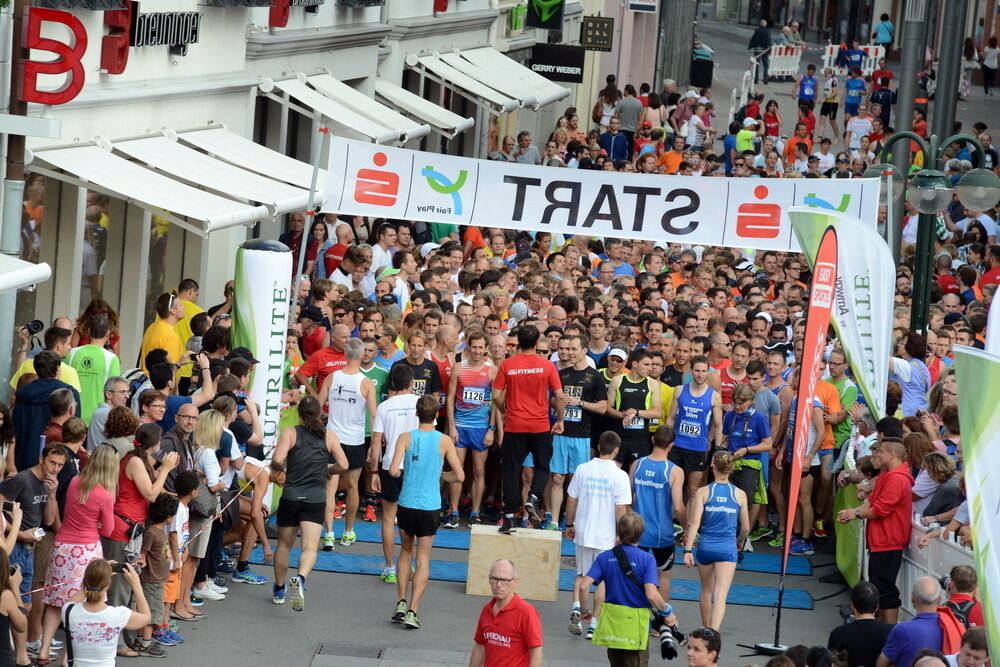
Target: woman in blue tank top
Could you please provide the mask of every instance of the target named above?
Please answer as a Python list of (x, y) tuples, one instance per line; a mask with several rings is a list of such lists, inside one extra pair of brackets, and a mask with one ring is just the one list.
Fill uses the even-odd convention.
[[(715, 451), (711, 460), (716, 482), (699, 489), (692, 501), (684, 553), (685, 564), (692, 568), (697, 562), (701, 584), (699, 603), (703, 625), (720, 631), (725, 612), (727, 596), (737, 565), (737, 555), (749, 532), (748, 506), (746, 494), (728, 481), (733, 469), (733, 457), (728, 451)], [(698, 539), (697, 549), (693, 549), (696, 535)]]

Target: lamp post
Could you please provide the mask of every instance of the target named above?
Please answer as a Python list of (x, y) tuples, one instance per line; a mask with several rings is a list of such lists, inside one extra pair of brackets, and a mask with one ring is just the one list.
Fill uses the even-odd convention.
[(905, 179), (902, 173), (893, 164), (877, 163), (867, 168), (863, 174), (863, 178), (875, 178), (884, 179), (879, 196), (879, 208), (886, 207), (886, 213), (884, 229), (880, 230), (891, 250), (894, 259), (897, 263), (900, 258), (901, 229), (897, 223), (897, 217), (894, 210), (905, 188)]
[[(939, 144), (937, 135), (930, 136), (929, 144), (920, 136), (907, 130), (895, 134), (886, 144), (882, 153), (883, 162), (888, 161), (892, 146), (902, 140), (911, 140), (917, 143), (922, 154), (925, 168), (915, 175), (908, 188), (908, 199), (919, 212), (915, 258), (910, 330), (924, 335), (926, 331), (929, 301), (936, 215), (951, 202), (953, 191), (950, 181), (942, 172), (931, 168), (939, 163), (941, 150), (956, 141), (967, 141), (974, 146), (979, 157), (979, 164), (985, 164), (985, 154), (983, 148), (975, 138), (966, 134), (952, 135)], [(963, 176), (957, 187), (960, 201), (970, 209), (983, 210), (990, 208), (1000, 199), (1000, 177), (986, 169), (975, 169)]]

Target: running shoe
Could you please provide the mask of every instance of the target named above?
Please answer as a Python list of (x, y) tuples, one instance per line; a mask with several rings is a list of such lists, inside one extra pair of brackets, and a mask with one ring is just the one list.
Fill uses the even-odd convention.
[(216, 572), (224, 574), (233, 574), (236, 570), (236, 562), (230, 559), (226, 559), (217, 564), (216, 568)]
[(289, 580), (288, 584), (290, 596), (291, 606), (294, 611), (301, 612), (304, 608), (304, 602), (305, 584), (299, 576), (292, 576)]
[(560, 531), (560, 526), (556, 523), (551, 521), (546, 525), (544, 526), (545, 530), (556, 531)]
[(203, 587), (196, 589), (197, 593), (197, 596), (205, 600), (221, 601), (225, 599), (225, 594), (219, 593), (210, 586), (210, 582), (207, 582)]
[(172, 635), (167, 629), (157, 629), (151, 634), (154, 641), (163, 646), (173, 646), (179, 643), (179, 642), (169, 635)]
[(251, 569), (249, 567), (244, 571), (235, 573), (232, 577), (232, 582), (240, 582), (253, 585), (261, 585), (267, 583), (269, 579), (265, 576), (257, 574)]
[(520, 527), (524, 529), (528, 529), (532, 528), (532, 524), (528, 517), (526, 516), (520, 519)]
[(329, 533), (322, 538), (322, 550), (327, 552), (335, 550), (336, 537), (333, 533)]
[(411, 609), (406, 611), (406, 612), (402, 622), (407, 629), (420, 629), (420, 622), (417, 613)]
[(548, 524), (552, 522), (552, 516), (550, 512), (545, 512), (543, 516), (542, 521), (540, 525), (543, 527), (547, 527)]
[(828, 533), (824, 526), (823, 520), (817, 520), (814, 523), (813, 534), (816, 538), (820, 538), (820, 539), (828, 537)]
[(771, 540), (767, 542), (768, 546), (775, 548), (779, 548), (784, 546), (785, 540), (785, 531), (780, 531), (775, 533)]
[(802, 556), (809, 556), (815, 553), (813, 546), (809, 540), (800, 539), (792, 543), (789, 552), (791, 555)]
[(395, 567), (384, 567), (381, 572), (380, 577), (381, 581), (388, 583), (397, 583), (397, 572)]
[(749, 538), (750, 542), (755, 542), (765, 537), (769, 537), (774, 535), (775, 530), (769, 525), (765, 526), (759, 526), (750, 533)]
[(284, 585), (279, 587), (275, 583), (272, 587), (272, 600), (273, 604), (279, 605), (283, 605), (285, 602), (286, 592), (286, 588)]
[(499, 532), (503, 534), (509, 534), (515, 532), (514, 519), (511, 517), (504, 516), (501, 521), (499, 528)]
[(204, 599), (192, 593), (190, 597), (190, 604), (195, 607), (199, 607), (204, 605)]
[(404, 598), (398, 601), (391, 618), (392, 622), (402, 623), (408, 611), (408, 603)]
[(342, 518), (346, 511), (346, 502), (338, 500), (335, 504), (334, 518), (338, 520)]
[(357, 539), (355, 531), (352, 530), (348, 532), (344, 532), (340, 541), (340, 544), (344, 546), (349, 546), (353, 544)]
[(589, 625), (586, 631), (585, 638), (587, 640), (592, 640), (596, 630), (596, 625)]
[(364, 521), (369, 522), (377, 522), (376, 510), (374, 506), (369, 504), (365, 508), (363, 518)]
[(214, 590), (219, 593), (225, 594), (229, 592), (228, 587), (224, 584), (228, 583), (228, 579), (218, 576), (213, 579), (207, 583), (212, 585), (213, 589)]
[(539, 499), (535, 494), (530, 494), (524, 504), (524, 507), (528, 516), (534, 524), (541, 524), (541, 516), (538, 511), (540, 503)]
[(141, 642), (136, 642), (133, 646), (133, 650), (137, 651), (141, 657), (156, 658), (167, 658), (167, 653), (157, 642), (151, 642), (148, 646), (144, 646)]
[(457, 529), (459, 526), (459, 514), (452, 512), (454, 513), (450, 513), (442, 525), (443, 528), (450, 529)]
[(571, 613), (569, 627), (569, 632), (575, 636), (579, 636), (583, 634), (583, 628), (581, 620), (581, 611), (579, 607), (574, 607)]
[(675, 538), (679, 537), (685, 531), (682, 525), (674, 521), (673, 526), (673, 533)]
[[(172, 618), (168, 620), (167, 627), (171, 632), (178, 634), (180, 629), (179, 623)], [(182, 640), (183, 642), (183, 637)]]
[(470, 514), (469, 521), (470, 525), (480, 525), (484, 522), (478, 512), (474, 512)]
[(165, 632), (170, 638), (178, 644), (182, 643), (186, 640), (179, 633), (168, 628)]

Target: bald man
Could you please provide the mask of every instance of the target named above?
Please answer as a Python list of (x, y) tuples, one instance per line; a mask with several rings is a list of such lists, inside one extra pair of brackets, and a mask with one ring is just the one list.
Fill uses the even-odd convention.
[(487, 664), (529, 665), (533, 667), (540, 667), (543, 659), (543, 636), (539, 614), (531, 604), (523, 600), (515, 591), (519, 580), (515, 564), (507, 559), (497, 559), (490, 568), (489, 579), (492, 597), (484, 606), (481, 612), (474, 637), (475, 644), (470, 662), (470, 667), (482, 667)]
[[(346, 325), (338, 324), (333, 327), (330, 339), (330, 346), (321, 349), (312, 354), (306, 362), (295, 374), (295, 378), (298, 383), (305, 386), (310, 395), (317, 395), (317, 387), (321, 387), (328, 376), (334, 372), (346, 366), (345, 348), (350, 337), (350, 330)], [(315, 376), (315, 386), (310, 382)]]
[[(922, 649), (941, 650), (943, 643), (943, 635), (937, 610), (941, 599), (941, 589), (937, 580), (931, 577), (920, 577), (914, 581), (911, 591), (911, 600), (916, 613), (913, 620), (896, 625), (889, 634), (888, 638), (876, 663), (876, 667), (916, 665), (915, 658)], [(936, 665), (933, 661), (920, 661), (926, 667)]]

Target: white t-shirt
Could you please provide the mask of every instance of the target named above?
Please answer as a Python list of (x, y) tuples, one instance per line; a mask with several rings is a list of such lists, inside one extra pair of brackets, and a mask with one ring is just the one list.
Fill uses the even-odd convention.
[[(981, 223), (986, 231), (987, 236), (997, 236), (997, 226), (994, 220), (985, 213), (974, 219)], [(966, 232), (971, 220), (967, 217), (955, 223), (963, 235)]]
[(613, 460), (595, 458), (578, 466), (567, 491), (569, 496), (578, 500), (575, 518), (575, 533), (574, 543), (580, 546), (602, 550), (613, 549), (616, 539), (616, 505), (631, 505), (632, 499), (628, 474), (617, 466)]
[(906, 243), (915, 243), (916, 241), (918, 225), (918, 220), (919, 216), (913, 215), (906, 218), (902, 232), (902, 240)]
[[(127, 606), (109, 606), (99, 612), (94, 613), (87, 611), (82, 602), (72, 605), (69, 624), (75, 663), (78, 667), (113, 667), (116, 663), (116, 656), (118, 636), (129, 620), (132, 612)], [(68, 605), (62, 608), (63, 621), (65, 624)]]
[[(168, 525), (168, 533), (177, 533), (177, 543), (179, 551), (183, 549), (187, 542), (190, 536), (189, 515), (189, 510), (187, 506), (182, 503), (178, 503), (178, 508), (172, 523)], [(170, 569), (177, 569), (171, 558)]]
[(379, 244), (375, 243), (372, 246), (372, 270), (377, 273), (379, 269), (392, 266), (392, 257), (388, 250), (383, 249)]
[(855, 116), (848, 122), (846, 130), (851, 133), (848, 148), (853, 150), (858, 148), (860, 144), (860, 137), (863, 135), (870, 135), (872, 131), (872, 124), (870, 119), (866, 117)]
[(832, 153), (825, 153), (820, 152), (816, 154), (819, 159), (819, 168), (821, 172), (825, 172), (835, 167), (836, 163), (836, 156)]
[(210, 488), (215, 486), (220, 482), (221, 469), (215, 451), (202, 447), (195, 452), (194, 459), (194, 468), (205, 475), (207, 484)]
[(913, 512), (922, 515), (927, 506), (930, 502), (939, 484), (930, 477), (926, 470), (921, 470), (918, 474), (914, 482), (912, 489), (912, 493), (919, 497), (913, 501)]
[(333, 284), (345, 286), (349, 291), (354, 289), (353, 280), (351, 275), (342, 271), (338, 265), (338, 268), (333, 271), (328, 278)]
[[(226, 472), (221, 474), (220, 479), (224, 482), (226, 490), (230, 488), (235, 477), (236, 477), (237, 471), (233, 464), (233, 462), (243, 457), (243, 453), (240, 451), (238, 443), (234, 435), (227, 429), (223, 429), (223, 437), (220, 443), (220, 447), (229, 444), (229, 453), (222, 452), (222, 456), (231, 460)], [(228, 437), (224, 436), (228, 433)]]
[(377, 408), (372, 428), (373, 433), (378, 432), (383, 434), (384, 442), (384, 453), (382, 461), (382, 468), (386, 470), (390, 468), (397, 440), (400, 435), (418, 429), (419, 421), (416, 414), (417, 395), (411, 393), (393, 396), (382, 402)]

